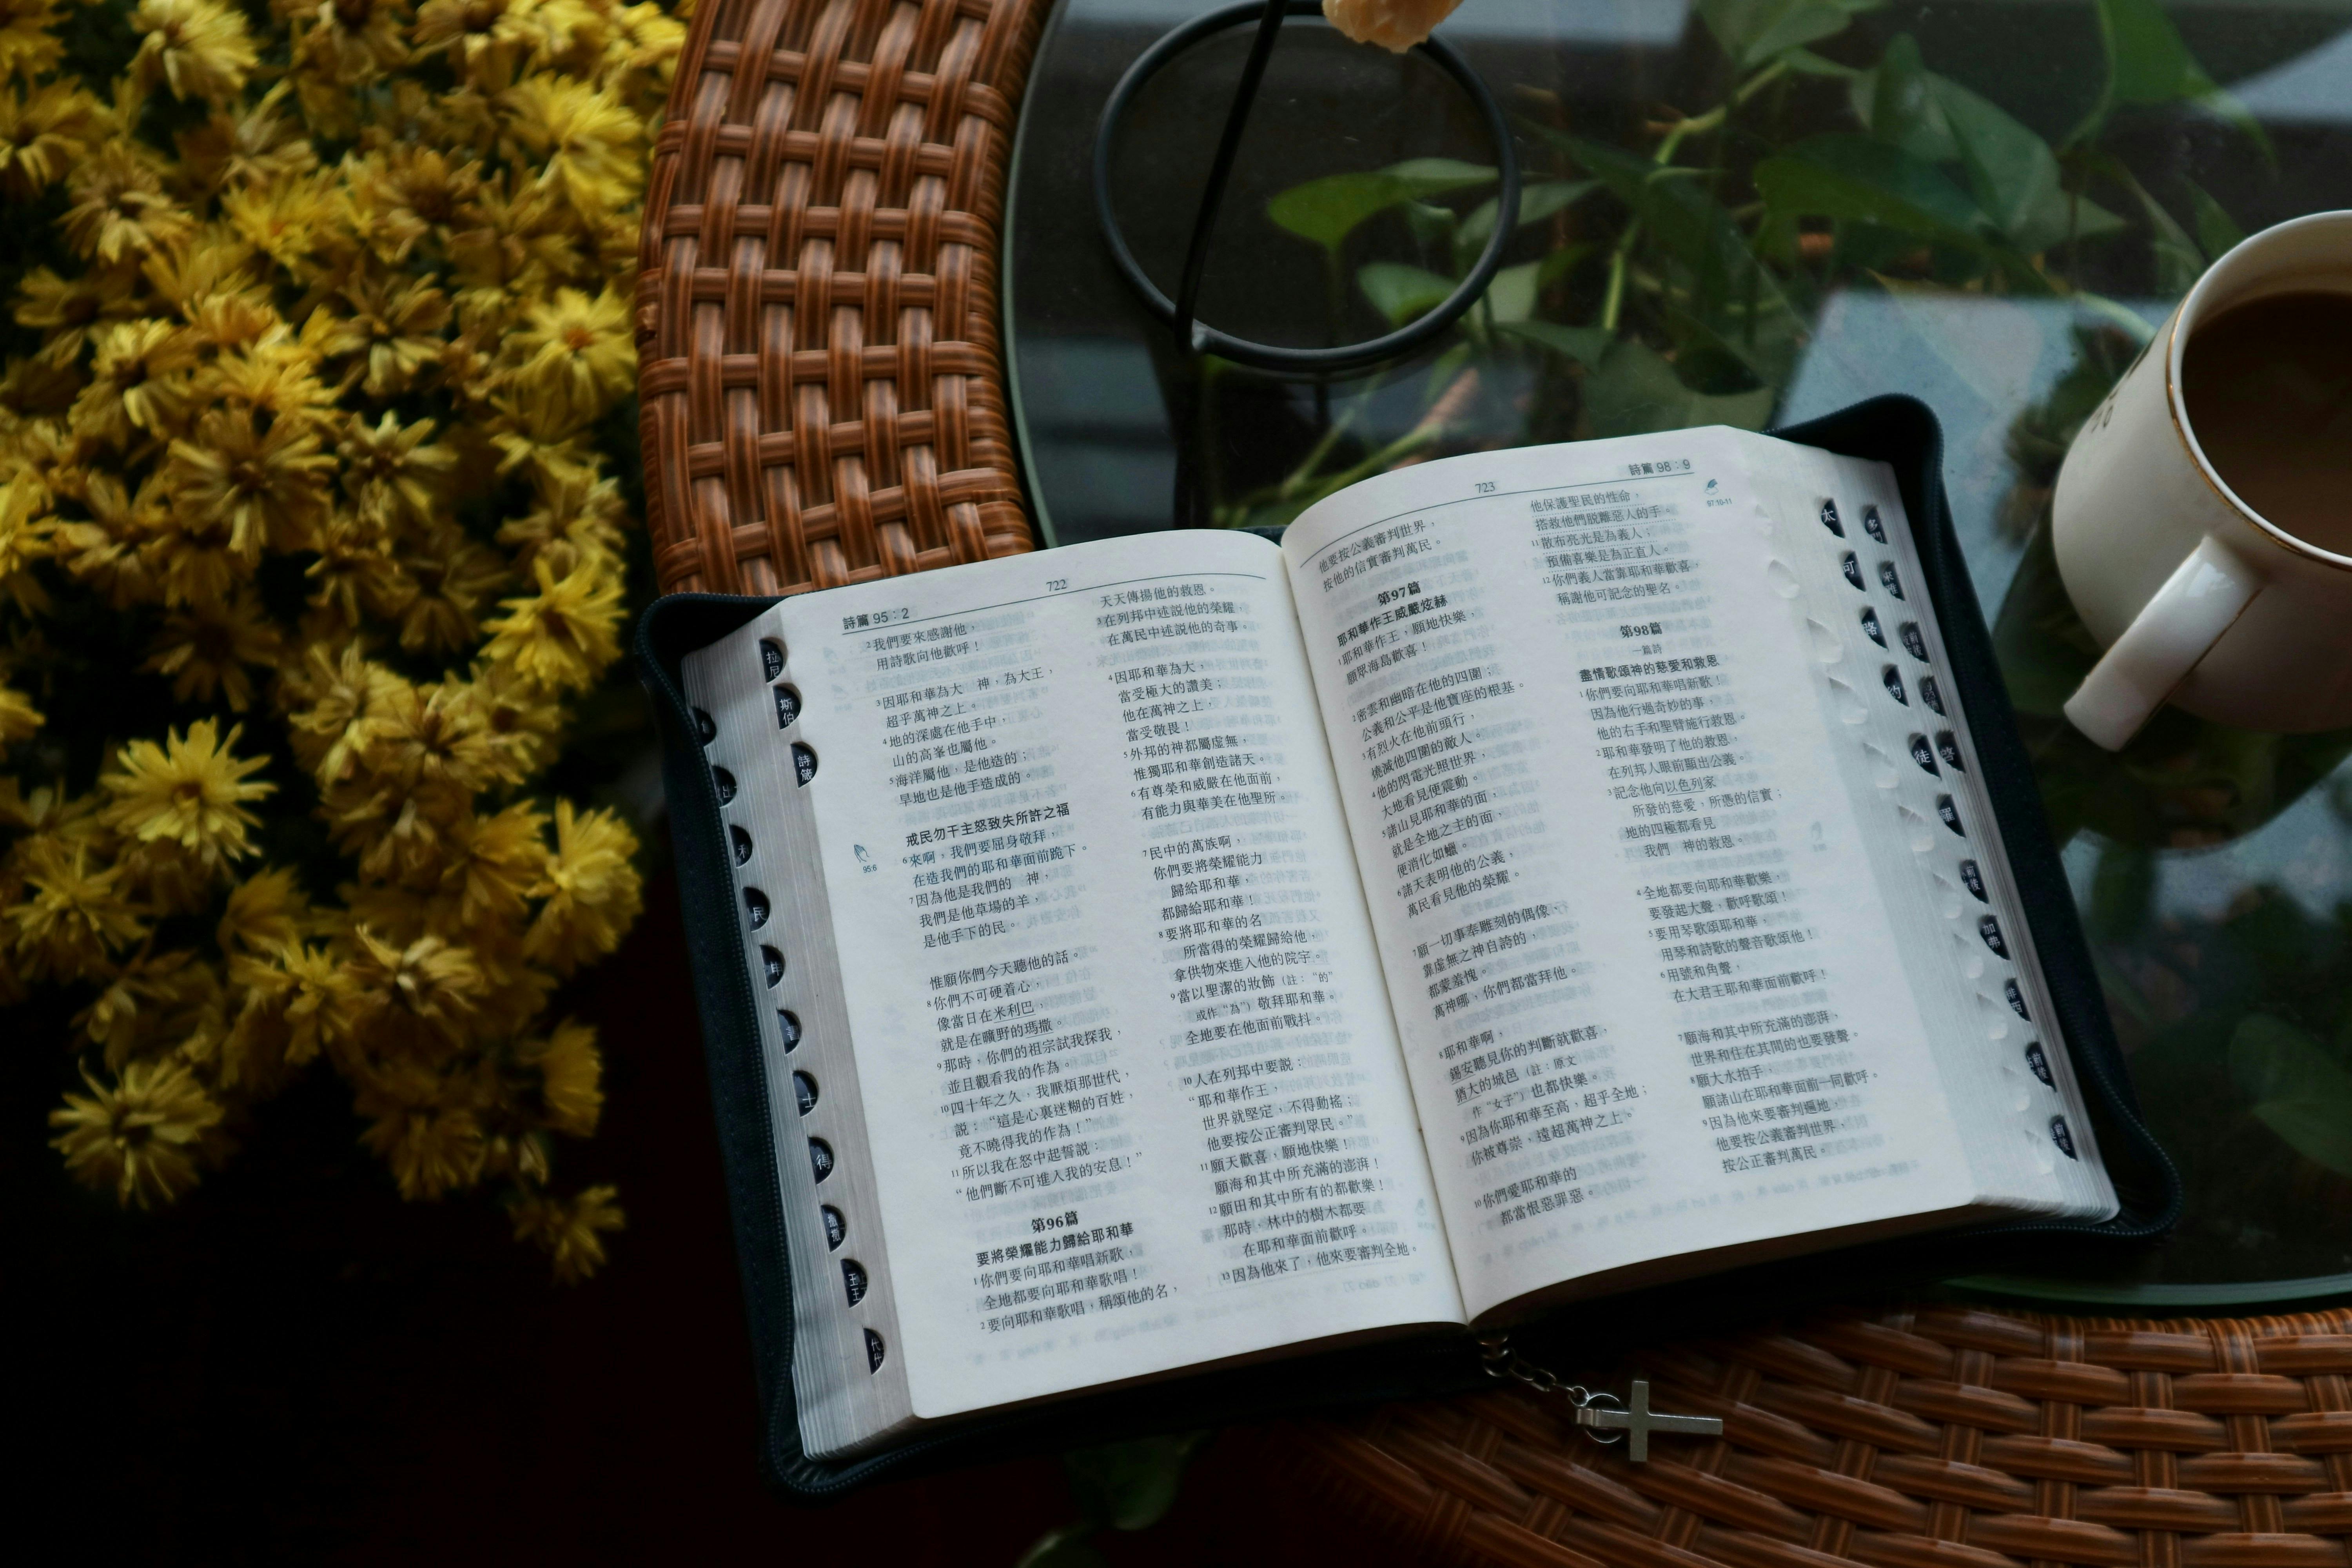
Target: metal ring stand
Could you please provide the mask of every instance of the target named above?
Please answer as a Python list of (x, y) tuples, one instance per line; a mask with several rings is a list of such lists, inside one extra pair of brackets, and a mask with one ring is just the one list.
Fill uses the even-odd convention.
[[(1265, 371), (1312, 374), (1356, 369), (1410, 352), (1441, 334), (1483, 295), (1496, 272), (1517, 224), (1520, 196), (1519, 173), (1508, 125), (1499, 104), (1464, 58), (1449, 45), (1433, 37), (1414, 47), (1459, 83), (1480, 110), (1495, 149), (1499, 179), (1496, 222), (1476, 264), (1443, 302), (1396, 331), (1358, 343), (1319, 349), (1273, 346), (1234, 337), (1192, 319), (1210, 235), (1265, 60), (1284, 15), (1320, 16), (1319, 0), (1242, 0), (1179, 26), (1158, 40), (1129, 67), (1111, 92), (1098, 123), (1093, 160), (1093, 200), (1116, 266), (1146, 306), (1175, 332), (1180, 345), (1192, 354), (1210, 354)], [(1114, 143), (1131, 100), (1143, 84), (1182, 51), (1215, 33), (1255, 19), (1260, 33), (1242, 76), (1195, 221), (1178, 300), (1172, 300), (1149, 278), (1126, 243), (1112, 207), (1110, 166)]]

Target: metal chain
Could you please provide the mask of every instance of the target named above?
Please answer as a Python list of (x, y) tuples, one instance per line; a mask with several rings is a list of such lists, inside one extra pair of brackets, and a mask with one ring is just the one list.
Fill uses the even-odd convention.
[[(1478, 1336), (1482, 1368), (1489, 1378), (1500, 1382), (1516, 1382), (1542, 1395), (1562, 1394), (1579, 1413), (1599, 1402), (1612, 1406), (1620, 1404), (1615, 1395), (1605, 1393), (1596, 1394), (1580, 1384), (1563, 1382), (1557, 1374), (1511, 1349), (1507, 1333), (1495, 1332)], [(1581, 1419), (1575, 1423), (1588, 1439), (1608, 1446), (1623, 1440), (1622, 1433), (1604, 1436)]]

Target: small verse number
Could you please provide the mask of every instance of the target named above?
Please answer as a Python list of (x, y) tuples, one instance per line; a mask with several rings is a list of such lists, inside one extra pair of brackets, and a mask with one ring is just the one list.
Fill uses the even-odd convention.
[(1496, 481), (1475, 481), (1475, 489), (1476, 493), (1483, 494), (1494, 493), (1496, 489)]

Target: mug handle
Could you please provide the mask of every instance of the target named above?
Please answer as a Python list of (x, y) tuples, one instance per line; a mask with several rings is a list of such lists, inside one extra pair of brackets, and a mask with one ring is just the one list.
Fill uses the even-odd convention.
[(2107, 752), (2120, 751), (2215, 643), (2243, 613), (2262, 588), (2261, 579), (2232, 552), (2208, 533), (2141, 610), (2064, 704), (2064, 715), (2081, 731)]

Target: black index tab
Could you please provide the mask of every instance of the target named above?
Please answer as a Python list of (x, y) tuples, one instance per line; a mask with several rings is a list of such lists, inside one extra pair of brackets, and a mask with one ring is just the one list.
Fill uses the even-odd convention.
[(1957, 771), (1966, 772), (1955, 734), (1951, 730), (1939, 731), (1936, 737), (1936, 748), (1945, 763)]
[(779, 729), (788, 729), (796, 721), (801, 710), (801, 697), (796, 689), (788, 685), (780, 685), (772, 688)]
[(1866, 584), (1858, 559), (1853, 552), (1847, 552), (1842, 557), (1841, 565), (1842, 571), (1847, 581), (1858, 590), (1866, 591)]
[(1955, 834), (1966, 837), (1965, 832), (1953, 797), (1948, 794), (1937, 796), (1936, 806), (1938, 818)]
[(1887, 646), (1885, 634), (1874, 607), (1866, 605), (1861, 612), (1860, 619), (1864, 629), (1872, 641), (1883, 648)]
[(1923, 662), (1928, 662), (1929, 657), (1920, 627), (1915, 622), (1904, 622), (1899, 628), (1899, 635), (1907, 651), (1916, 658)]
[(1934, 752), (1925, 734), (1915, 733), (1909, 737), (1909, 752), (1915, 763), (1929, 774), (1934, 775), (1938, 773)]
[(1922, 676), (1919, 684), (1923, 700), (1928, 708), (1940, 716), (1944, 715), (1946, 711), (1939, 689), (1933, 676)]
[(1908, 706), (1908, 698), (1899, 671), (1893, 664), (1883, 668), (1882, 680), (1888, 693), (1899, 703)]
[(1863, 528), (1871, 539), (1883, 544), (1887, 542), (1879, 510), (1875, 504), (1866, 504), (1863, 510), (1861, 520)]
[(1990, 913), (1980, 917), (1978, 923), (1980, 937), (1990, 951), (2005, 960), (2010, 957), (1997, 918)]
[(782, 645), (773, 639), (762, 638), (759, 644), (763, 670), (763, 679), (774, 681), (784, 668), (785, 655)]
[(1835, 536), (1844, 537), (1844, 531), (1834, 499), (1825, 499), (1820, 503), (1819, 517), (1823, 526)]
[(2046, 1087), (2054, 1088), (2054, 1079), (2048, 1058), (2041, 1043), (2036, 1040), (2027, 1043), (2024, 1053), (2030, 1070)]
[(1882, 560), (1878, 566), (1878, 577), (1881, 584), (1892, 597), (1901, 601), (1905, 596), (1894, 562)]
[(1962, 882), (1971, 894), (1980, 901), (1990, 902), (1980, 868), (1974, 859), (1964, 859), (1959, 863), (1958, 870)]
[(2021, 1018), (2030, 1022), (2031, 1018), (2019, 983), (2012, 978), (2004, 982), (2004, 993), (2008, 1004)]

